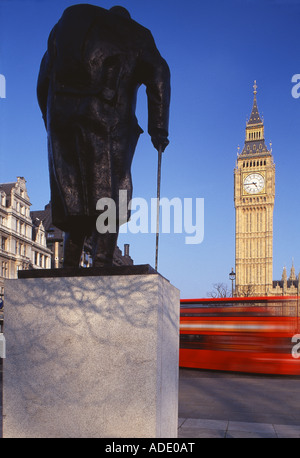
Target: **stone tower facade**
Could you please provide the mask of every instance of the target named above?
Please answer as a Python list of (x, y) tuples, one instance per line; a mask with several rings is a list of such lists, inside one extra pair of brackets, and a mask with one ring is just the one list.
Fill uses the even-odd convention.
[(246, 126), (246, 132), (243, 150), (238, 155), (234, 175), (234, 199), (236, 219), (236, 245), (235, 264), (236, 280), (235, 295), (242, 296), (262, 296), (272, 294), (273, 286), (273, 214), (275, 194), (275, 165), (273, 159), (271, 146), (269, 150), (265, 144), (264, 129), (264, 124), (260, 116), (257, 105), (257, 86), (254, 82), (254, 97), (252, 111)]

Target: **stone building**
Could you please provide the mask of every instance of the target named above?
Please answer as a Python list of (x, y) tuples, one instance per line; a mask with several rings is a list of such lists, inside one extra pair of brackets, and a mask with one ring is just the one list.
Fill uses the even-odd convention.
[(281, 280), (277, 281), (277, 280), (273, 281), (272, 295), (281, 296), (279, 295), (288, 296), (300, 296), (300, 289), (299, 274), (297, 278), (295, 271), (293, 263), (292, 265), (289, 277), (287, 275), (287, 271), (286, 267), (284, 267), (282, 276)]
[[(31, 203), (27, 192), (26, 181), (23, 177), (17, 177), (17, 182), (4, 183), (0, 184), (0, 299), (4, 293), (4, 280), (17, 278), (18, 270), (39, 269), (46, 269), (62, 267), (63, 257), (63, 240), (64, 236), (63, 232), (52, 224), (50, 204), (46, 205), (44, 210), (30, 212)], [(133, 261), (129, 254), (129, 246), (125, 244), (125, 249), (124, 256), (117, 246), (114, 257), (114, 265), (132, 265)], [(92, 264), (90, 253), (89, 244), (87, 243), (82, 254), (81, 266), (89, 268)]]
[(45, 228), (42, 223), (34, 227), (30, 215), (30, 208), (31, 204), (26, 187), (26, 180), (22, 177), (17, 177), (17, 182), (5, 183), (0, 184), (0, 294), (3, 295), (4, 291), (4, 279), (16, 279), (18, 270), (46, 268), (51, 268), (51, 251), (47, 248)]

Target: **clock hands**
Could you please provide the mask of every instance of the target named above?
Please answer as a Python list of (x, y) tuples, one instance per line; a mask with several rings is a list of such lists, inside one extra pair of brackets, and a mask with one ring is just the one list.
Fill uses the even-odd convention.
[[(260, 192), (263, 188), (264, 184), (264, 180), (263, 177), (258, 174), (253, 174), (247, 176), (244, 181), (244, 187), (247, 193), (251, 194), (255, 194)], [(254, 181), (249, 181), (252, 179)]]

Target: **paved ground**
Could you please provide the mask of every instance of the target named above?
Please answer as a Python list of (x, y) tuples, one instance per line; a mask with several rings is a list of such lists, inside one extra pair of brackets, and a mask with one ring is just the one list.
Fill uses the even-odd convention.
[(178, 437), (181, 438), (300, 438), (300, 425), (280, 425), (263, 423), (247, 422), (241, 422), (224, 420), (188, 419), (179, 419), (179, 430)]
[(264, 437), (268, 438), (285, 437), (300, 437), (300, 377), (273, 376), (230, 373), (184, 369), (180, 369), (179, 396), (179, 437), (184, 438), (211, 437), (215, 438)]

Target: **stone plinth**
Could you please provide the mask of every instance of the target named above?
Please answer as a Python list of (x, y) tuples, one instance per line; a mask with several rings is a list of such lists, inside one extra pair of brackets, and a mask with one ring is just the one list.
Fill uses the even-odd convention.
[(179, 324), (179, 291), (160, 275), (154, 273), (143, 275), (84, 276), (53, 278), (27, 278), (5, 281), (5, 299), (4, 334), (6, 341), (6, 357), (4, 361), (3, 392), (3, 437), (52, 437), (177, 437)]

